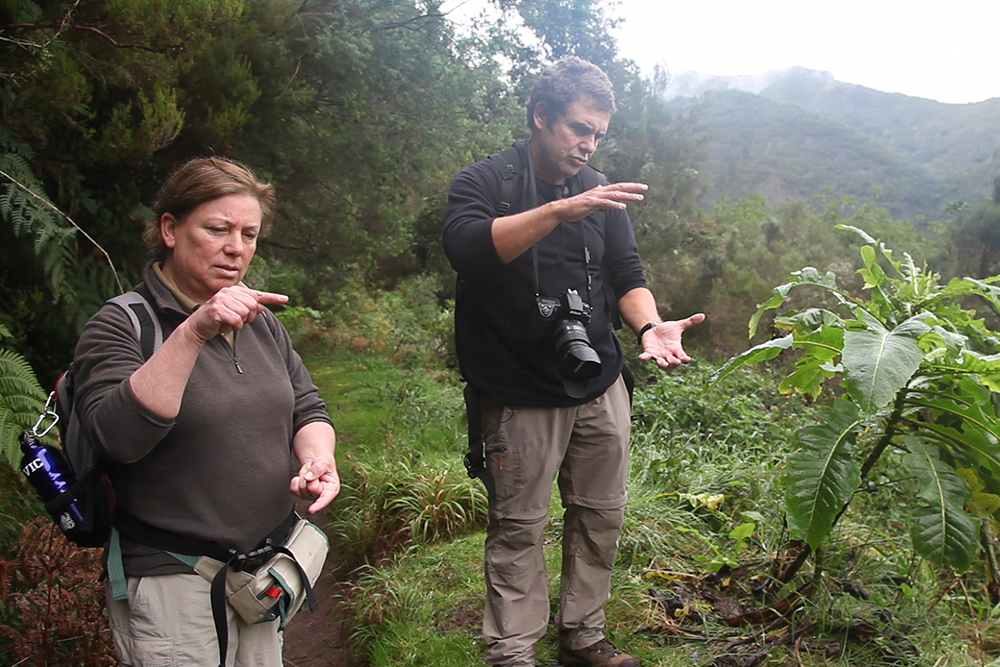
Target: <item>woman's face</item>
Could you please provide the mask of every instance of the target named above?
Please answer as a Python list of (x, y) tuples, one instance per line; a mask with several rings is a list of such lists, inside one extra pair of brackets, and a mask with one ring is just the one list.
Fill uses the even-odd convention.
[(250, 194), (235, 194), (221, 197), (207, 202), (194, 209), (180, 222), (167, 212), (161, 216), (160, 227), (163, 240), (169, 251), (162, 270), (183, 293), (200, 303), (204, 303), (222, 288), (237, 284), (243, 277), (254, 254), (262, 220), (262, 212), (258, 200)]

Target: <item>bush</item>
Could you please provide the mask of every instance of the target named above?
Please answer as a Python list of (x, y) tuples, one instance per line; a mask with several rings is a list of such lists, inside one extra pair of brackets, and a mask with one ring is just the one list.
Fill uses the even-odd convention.
[(116, 663), (112, 657), (110, 632), (106, 616), (103, 586), (98, 580), (101, 572), (101, 549), (79, 549), (64, 538), (55, 524), (46, 518), (39, 517), (24, 528), (13, 557), (0, 559), (0, 604), (0, 663), (14, 665), (33, 660), (36, 665), (73, 665), (79, 667), (110, 667)]
[(359, 565), (363, 562), (375, 563), (414, 544), (423, 544), (443, 539), (452, 539), (484, 526), (488, 510), (486, 495), (481, 483), (453, 470), (437, 470), (419, 463), (409, 464), (404, 461), (396, 461), (389, 465), (384, 461), (377, 465), (355, 464), (339, 501), (339, 509), (331, 527), (341, 549), (340, 558), (348, 565)]

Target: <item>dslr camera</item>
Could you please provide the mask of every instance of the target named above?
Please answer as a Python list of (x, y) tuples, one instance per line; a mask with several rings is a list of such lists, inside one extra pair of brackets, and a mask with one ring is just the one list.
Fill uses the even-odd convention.
[(544, 321), (554, 321), (555, 325), (552, 335), (559, 372), (565, 378), (571, 380), (588, 380), (601, 374), (601, 360), (591, 343), (586, 328), (591, 319), (592, 307), (583, 301), (576, 290), (568, 289), (559, 298), (536, 296), (536, 302), (540, 318)]

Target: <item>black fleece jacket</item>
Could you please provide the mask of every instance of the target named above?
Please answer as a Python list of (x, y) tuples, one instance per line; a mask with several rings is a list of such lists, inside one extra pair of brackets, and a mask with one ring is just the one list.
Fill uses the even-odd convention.
[[(537, 244), (539, 295), (554, 298), (573, 288), (593, 307), (592, 320), (587, 329), (590, 341), (602, 359), (602, 374), (588, 382), (583, 397), (569, 396), (557, 368), (552, 323), (542, 321), (537, 313), (532, 250), (504, 265), (493, 244), (491, 226), (498, 213), (502, 187), (501, 172), (489, 158), (463, 169), (451, 184), (443, 228), (444, 249), (458, 276), (455, 321), (457, 350), (463, 377), (482, 394), (501, 404), (557, 407), (581, 404), (600, 396), (620, 376), (623, 352), (611, 326), (603, 280), (610, 280), (615, 300), (632, 289), (646, 285), (631, 223), (624, 210), (601, 210), (577, 222), (562, 222)], [(580, 193), (583, 181), (579, 174), (567, 181), (567, 190), (535, 179), (540, 203)], [(508, 213), (513, 215), (522, 209), (516, 200)], [(585, 261), (585, 246), (590, 260)]]

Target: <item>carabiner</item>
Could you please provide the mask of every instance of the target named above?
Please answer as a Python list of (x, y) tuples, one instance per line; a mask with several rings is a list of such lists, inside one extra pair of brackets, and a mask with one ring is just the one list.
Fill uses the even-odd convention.
[[(42, 414), (38, 418), (35, 423), (31, 428), (29, 432), (34, 438), (39, 439), (45, 436), (56, 424), (59, 420), (59, 416), (50, 408), (55, 398), (55, 393), (53, 390), (49, 395), (44, 405)], [(40, 433), (38, 430), (46, 418), (51, 418), (52, 421)]]

